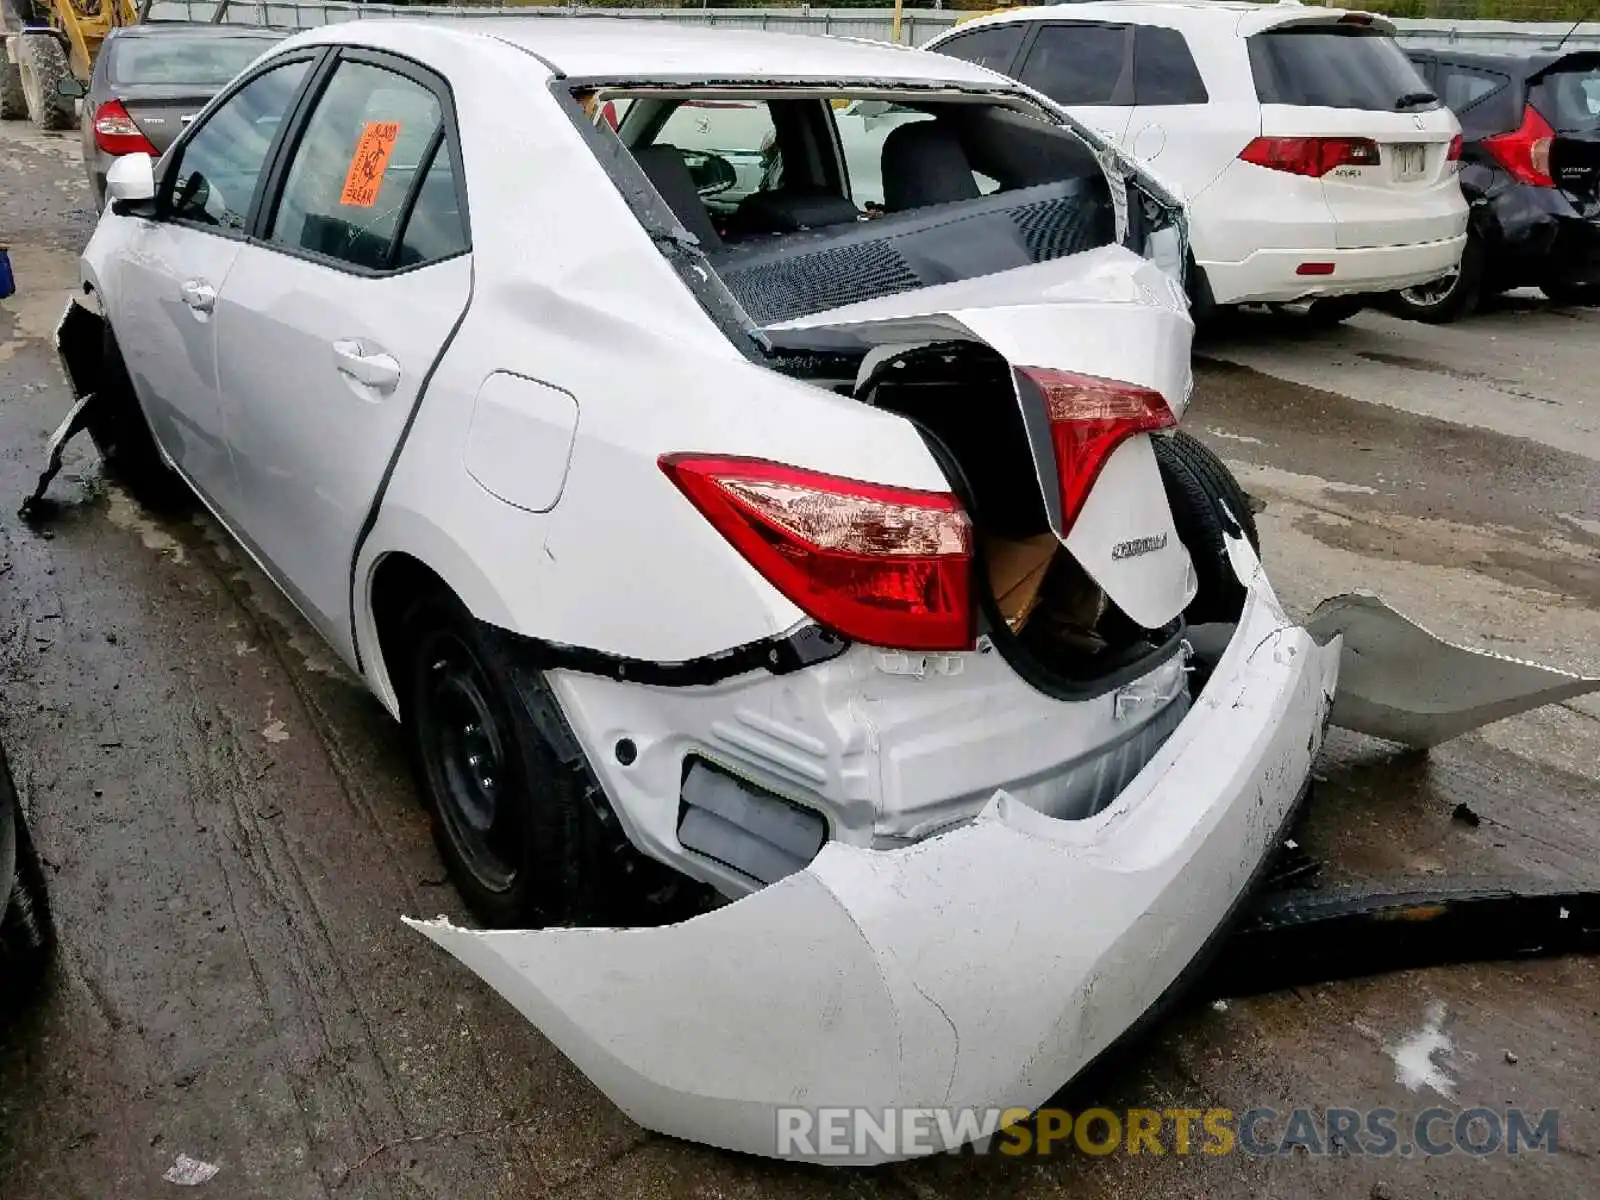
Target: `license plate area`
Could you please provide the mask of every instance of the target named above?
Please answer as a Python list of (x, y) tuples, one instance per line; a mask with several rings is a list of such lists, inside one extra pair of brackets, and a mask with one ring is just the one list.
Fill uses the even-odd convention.
[(1425, 171), (1426, 157), (1426, 146), (1422, 144), (1396, 144), (1391, 149), (1391, 154), (1394, 165), (1394, 172), (1396, 180), (1405, 181), (1421, 178)]

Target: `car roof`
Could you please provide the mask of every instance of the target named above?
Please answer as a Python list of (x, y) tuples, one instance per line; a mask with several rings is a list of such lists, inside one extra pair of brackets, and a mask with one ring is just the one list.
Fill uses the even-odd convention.
[(1446, 46), (1426, 45), (1409, 45), (1404, 48), (1408, 55), (1426, 54), (1448, 63), (1471, 67), (1478, 67), (1503, 73), (1532, 75), (1566, 59), (1600, 61), (1600, 52), (1577, 50), (1564, 54), (1554, 52), (1549, 47), (1523, 49), (1513, 48), (1498, 52), (1481, 50), (1457, 50)]
[(506, 42), (537, 56), (559, 74), (575, 78), (720, 81), (824, 81), (920, 84), (952, 84), (990, 89), (1016, 86), (987, 69), (944, 56), (922, 53), (911, 48), (861, 39), (694, 26), (623, 18), (500, 16), (473, 19), (352, 21), (305, 32), (296, 41), (362, 42), (365, 36), (390, 44), (416, 39), (421, 49), (442, 30)]
[(233, 25), (214, 25), (209, 23), (174, 21), (156, 19), (129, 26), (113, 27), (110, 37), (120, 39), (159, 36), (177, 33), (190, 37), (221, 38), (252, 38), (258, 40), (277, 40), (287, 36), (285, 31), (267, 28)]
[(1242, 37), (1288, 23), (1332, 23), (1348, 15), (1366, 18), (1376, 27), (1392, 34), (1393, 28), (1384, 18), (1356, 11), (1284, 2), (1274, 4), (1254, 3), (1243, 0), (1091, 0), (1087, 2), (1055, 4), (1008, 10), (961, 23), (953, 28), (963, 32), (982, 25), (1038, 21), (1099, 21), (1129, 24), (1160, 24), (1185, 29), (1202, 29), (1210, 25), (1219, 29), (1233, 29)]

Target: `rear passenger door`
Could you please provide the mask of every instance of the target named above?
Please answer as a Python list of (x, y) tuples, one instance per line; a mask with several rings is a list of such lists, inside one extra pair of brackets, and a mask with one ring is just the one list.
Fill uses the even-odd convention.
[(1068, 109), (1079, 121), (1125, 149), (1134, 100), (1133, 59), (1134, 33), (1132, 26), (1089, 22), (1034, 22), (1015, 75), (1018, 79)]
[(216, 331), (221, 401), (239, 479), (240, 502), (229, 515), (239, 535), (323, 634), (348, 654), (350, 570), (359, 532), (426, 379), (470, 299), (472, 269), (465, 189), (450, 93), (444, 81), (417, 64), (365, 51), (345, 51), (319, 74), (307, 115), (276, 162), (251, 242), (242, 248), (217, 302)]

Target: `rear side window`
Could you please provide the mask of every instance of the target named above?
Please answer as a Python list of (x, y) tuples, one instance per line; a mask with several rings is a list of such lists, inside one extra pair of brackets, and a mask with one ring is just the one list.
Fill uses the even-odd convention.
[(1041, 27), (1017, 78), (1063, 105), (1094, 106), (1132, 103), (1131, 89), (1123, 84), (1127, 69), (1129, 32), (1126, 27), (1091, 24), (1050, 24)]
[(1416, 67), (1389, 36), (1362, 26), (1317, 24), (1276, 29), (1250, 36), (1247, 42), (1257, 96), (1262, 103), (1361, 110), (1418, 112), (1438, 107), (1438, 101)]
[(1186, 41), (1178, 30), (1155, 26), (1141, 26), (1137, 28), (1135, 44), (1134, 104), (1142, 106), (1206, 104), (1209, 97)]
[(954, 57), (1006, 74), (1019, 47), (1027, 26), (1022, 23), (1013, 23), (979, 30), (954, 37), (936, 48), (938, 53)]
[[(376, 271), (398, 265), (398, 246), (410, 245), (410, 263), (444, 257), (465, 248), (450, 170), (441, 103), (433, 92), (411, 78), (364, 62), (341, 63), (321, 96), (296, 149), (269, 236), (273, 242)], [(424, 232), (416, 216), (411, 217), (419, 232), (409, 240), (398, 235), (414, 195), (429, 228)]]
[(1558, 133), (1594, 132), (1600, 129), (1600, 62), (1586, 68), (1564, 69), (1549, 72), (1539, 79), (1530, 96), (1530, 101)]
[(1481, 137), (1516, 128), (1520, 120), (1509, 76), (1488, 70), (1441, 62), (1437, 72), (1437, 89), (1443, 103), (1455, 112), (1467, 137)]

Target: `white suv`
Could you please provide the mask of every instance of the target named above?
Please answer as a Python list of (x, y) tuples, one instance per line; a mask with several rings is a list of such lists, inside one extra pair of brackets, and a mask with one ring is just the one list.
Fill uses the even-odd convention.
[(1193, 254), (1200, 269), (1195, 296), (1202, 305), (1342, 298), (1319, 307), (1337, 317), (1356, 311), (1359, 294), (1389, 291), (1436, 278), (1459, 262), (1468, 214), (1458, 183), (1459, 127), (1392, 40), (1392, 26), (1366, 14), (1311, 7), (1179, 0), (1165, 3), (1095, 2), (1001, 14), (964, 24), (927, 47), (1016, 76), (1148, 166), (1189, 203)]

